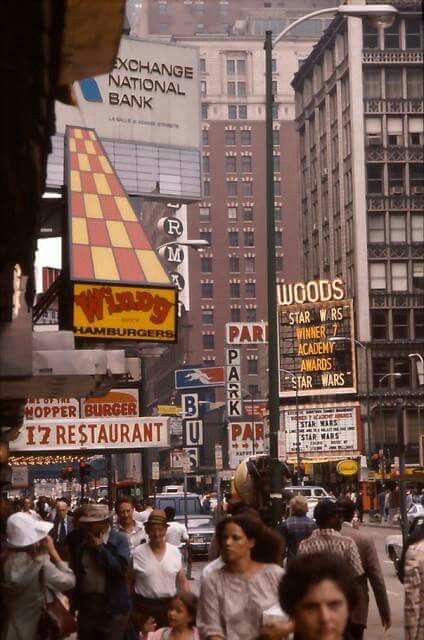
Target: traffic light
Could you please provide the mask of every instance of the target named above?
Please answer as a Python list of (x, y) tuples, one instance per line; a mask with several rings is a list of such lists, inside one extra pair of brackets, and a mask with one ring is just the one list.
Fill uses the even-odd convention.
[(379, 453), (374, 453), (371, 458), (371, 469), (376, 472), (378, 472), (380, 469), (380, 457)]
[(73, 468), (72, 466), (68, 466), (61, 470), (61, 475), (62, 479), (71, 481), (73, 477)]

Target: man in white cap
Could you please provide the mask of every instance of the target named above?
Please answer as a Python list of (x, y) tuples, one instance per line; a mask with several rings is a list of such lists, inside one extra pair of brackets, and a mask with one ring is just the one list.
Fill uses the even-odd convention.
[(77, 516), (77, 527), (68, 535), (67, 542), (70, 554), (70, 562), (76, 576), (76, 587), (72, 596), (72, 609), (78, 611), (78, 640), (124, 640), (131, 607), (131, 601), (127, 584), (127, 575), (130, 559), (130, 552), (127, 537), (121, 532), (111, 528), (110, 523), (111, 515), (106, 504), (83, 504)]
[(52, 523), (37, 520), (27, 513), (19, 512), (8, 517), (7, 524), (7, 541), (8, 547), (2, 566), (1, 576), (2, 612), (2, 638), (35, 638), (43, 604), (45, 587), (57, 591), (67, 591), (75, 585), (75, 576), (66, 563), (62, 561), (54, 546), (52, 539), (48, 534), (52, 528)]

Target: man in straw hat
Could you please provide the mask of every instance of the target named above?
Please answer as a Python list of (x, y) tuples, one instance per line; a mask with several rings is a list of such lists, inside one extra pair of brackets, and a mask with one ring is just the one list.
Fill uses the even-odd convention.
[(179, 549), (175, 546), (166, 542), (166, 534), (168, 525), (165, 512), (161, 510), (152, 510), (145, 525), (146, 532), (149, 537), (149, 543), (137, 546), (133, 553), (133, 567), (135, 575), (134, 593), (134, 617), (135, 625), (139, 629), (149, 617), (153, 617), (157, 627), (167, 626), (167, 612), (171, 599), (176, 595), (177, 591), (186, 592), (190, 591), (188, 582), (182, 566), (182, 557)]
[(78, 517), (78, 526), (68, 535), (67, 542), (69, 546), (71, 564), (76, 576), (76, 586), (72, 599), (73, 609), (78, 611), (78, 640), (124, 640), (131, 607), (131, 601), (127, 584), (127, 573), (129, 568), (130, 556), (128, 541), (125, 535), (110, 526), (110, 513), (107, 505), (99, 504), (83, 504)]

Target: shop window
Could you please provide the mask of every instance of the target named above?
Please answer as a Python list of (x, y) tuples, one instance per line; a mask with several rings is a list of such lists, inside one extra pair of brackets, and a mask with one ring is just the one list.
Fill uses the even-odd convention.
[(202, 323), (208, 325), (210, 325), (214, 323), (214, 311), (212, 310), (202, 310)]
[(392, 313), (393, 335), (393, 339), (405, 339), (409, 338), (409, 311), (405, 310), (393, 310)]
[(371, 322), (372, 338), (375, 340), (384, 340), (388, 339), (388, 316), (387, 311), (379, 310), (371, 310)]

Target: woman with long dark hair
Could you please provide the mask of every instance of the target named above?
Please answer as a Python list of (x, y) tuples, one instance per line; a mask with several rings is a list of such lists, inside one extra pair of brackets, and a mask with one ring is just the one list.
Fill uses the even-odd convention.
[(260, 519), (250, 514), (242, 514), (231, 517), (227, 517), (220, 521), (215, 529), (221, 555), (224, 562), (224, 567), (207, 575), (203, 580), (199, 602), (197, 624), (202, 640), (255, 640), (262, 625), (262, 613), (278, 603), (278, 586), (284, 570), (277, 564), (281, 556), (282, 540), (280, 535), (264, 525)]

